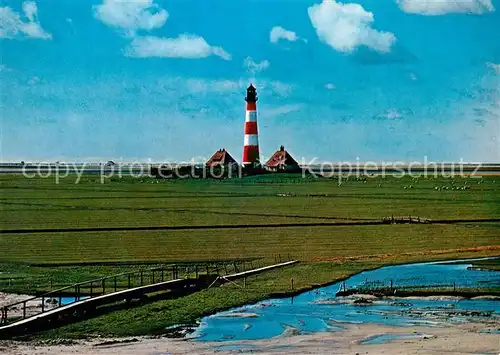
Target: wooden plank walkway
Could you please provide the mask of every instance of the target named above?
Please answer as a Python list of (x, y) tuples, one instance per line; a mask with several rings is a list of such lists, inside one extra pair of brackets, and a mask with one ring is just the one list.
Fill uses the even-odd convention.
[(225, 276), (224, 278), (231, 281), (251, 276), (262, 272), (269, 271), (274, 269), (292, 265), (297, 263), (300, 261), (296, 260), (291, 260), (293, 261), (289, 261), (272, 265), (259, 268), (246, 271), (230, 275)]
[(192, 292), (209, 286), (218, 279), (221, 284), (226, 282), (244, 278), (264, 272), (298, 263), (298, 261), (289, 261), (280, 263), (220, 277), (216, 275), (201, 275), (196, 279), (192, 278), (176, 279), (143, 286), (136, 287), (84, 299), (62, 306), (41, 313), (0, 327), (0, 339), (9, 338), (15, 335), (21, 335), (28, 334), (32, 328), (37, 331), (49, 329), (51, 323), (66, 315), (89, 310), (91, 311), (100, 306), (130, 299), (139, 298), (147, 294), (160, 291), (173, 291), (192, 290)]
[(157, 291), (161, 288), (168, 289), (173, 286), (178, 287), (180, 283), (185, 284), (185, 279), (178, 279), (176, 280), (172, 280), (156, 284), (133, 288), (119, 291), (90, 298), (88, 298), (59, 307), (50, 310), (22, 320), (0, 327), (0, 332), (14, 328), (28, 323), (37, 321), (41, 319), (50, 317), (58, 313), (66, 313), (67, 311), (79, 308), (83, 305), (93, 305), (95, 306), (117, 301), (117, 299), (126, 299), (141, 292), (143, 294)]

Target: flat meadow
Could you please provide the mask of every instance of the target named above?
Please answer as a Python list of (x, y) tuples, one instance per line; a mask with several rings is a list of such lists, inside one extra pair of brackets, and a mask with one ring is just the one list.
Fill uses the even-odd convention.
[[(220, 180), (166, 180), (150, 178), (113, 178), (102, 185), (97, 175), (84, 175), (77, 185), (71, 175), (55, 184), (54, 179), (25, 178), (21, 175), (2, 174), (0, 178), (0, 207), (0, 290), (31, 293), (149, 265), (178, 262), (220, 261), (243, 258), (263, 259), (271, 262), (280, 254), (302, 261), (297, 266), (252, 277), (245, 292), (230, 285), (201, 292), (175, 300), (168, 300), (117, 312), (62, 328), (50, 334), (72, 334), (79, 338), (89, 328), (100, 334), (130, 335), (155, 333), (172, 324), (194, 321), (204, 314), (290, 291), (290, 278), (295, 278), (295, 289), (305, 289), (341, 278), (362, 270), (392, 263), (493, 255), (500, 255), (500, 176), (440, 178), (384, 177), (315, 178), (283, 174)], [(408, 217), (440, 221), (447, 223), (365, 224), (385, 218)], [(146, 327), (139, 321), (145, 317), (153, 319)], [(180, 306), (185, 309), (171, 313)]]

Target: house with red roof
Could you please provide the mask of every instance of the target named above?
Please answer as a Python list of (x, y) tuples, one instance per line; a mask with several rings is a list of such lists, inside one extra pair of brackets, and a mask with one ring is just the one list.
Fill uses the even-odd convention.
[(266, 162), (265, 166), (267, 170), (281, 172), (291, 172), (300, 170), (300, 167), (298, 163), (285, 149), (283, 145), (281, 145), (279, 150), (275, 152), (271, 158)]

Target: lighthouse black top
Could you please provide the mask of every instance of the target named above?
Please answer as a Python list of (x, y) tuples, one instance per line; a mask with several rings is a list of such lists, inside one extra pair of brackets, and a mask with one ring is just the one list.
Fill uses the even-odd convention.
[(251, 84), (250, 85), (247, 89), (247, 95), (245, 99), (247, 102), (251, 102), (255, 103), (258, 100), (256, 92), (256, 88)]

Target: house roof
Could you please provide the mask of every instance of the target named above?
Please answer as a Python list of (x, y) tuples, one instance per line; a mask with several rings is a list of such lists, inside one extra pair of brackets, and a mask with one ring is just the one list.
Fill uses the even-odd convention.
[(224, 149), (218, 149), (220, 150), (216, 151), (213, 155), (206, 163), (207, 166), (224, 165), (224, 166), (232, 164), (237, 164), (236, 160)]
[(283, 166), (294, 166), (294, 165), (298, 166), (298, 164), (295, 160), (284, 148), (284, 146), (281, 146), (279, 150), (275, 152), (271, 158), (267, 161), (266, 166), (271, 168)]

